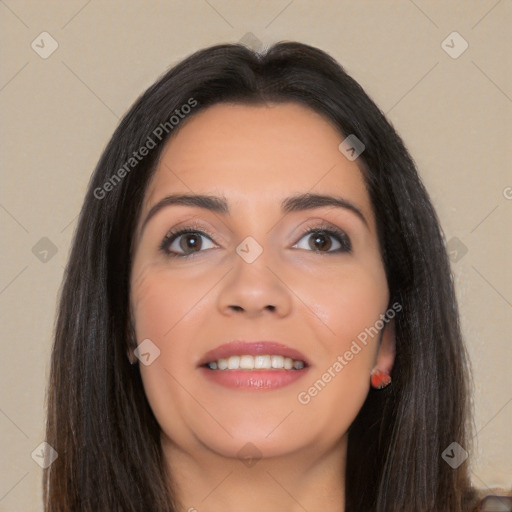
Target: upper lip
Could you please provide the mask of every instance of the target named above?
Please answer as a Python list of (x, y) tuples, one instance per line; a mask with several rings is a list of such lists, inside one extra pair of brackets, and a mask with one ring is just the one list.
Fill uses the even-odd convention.
[(296, 360), (303, 361), (309, 367), (309, 363), (305, 356), (299, 351), (281, 343), (270, 341), (256, 341), (252, 342), (240, 341), (234, 341), (219, 346), (207, 352), (198, 363), (198, 366), (203, 366), (208, 363), (223, 358), (227, 359), (231, 356), (254, 355), (281, 355)]

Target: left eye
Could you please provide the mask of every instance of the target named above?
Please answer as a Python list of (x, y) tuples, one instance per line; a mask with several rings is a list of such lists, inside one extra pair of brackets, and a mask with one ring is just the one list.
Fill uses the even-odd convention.
[[(301, 238), (297, 244), (293, 246), (304, 249), (311, 249), (316, 252), (349, 252), (351, 249), (350, 241), (344, 233), (340, 232), (341, 233), (326, 229), (314, 229), (309, 231), (304, 235)], [(300, 247), (299, 242), (304, 239), (306, 240), (306, 247)], [(334, 239), (334, 243), (330, 240)]]

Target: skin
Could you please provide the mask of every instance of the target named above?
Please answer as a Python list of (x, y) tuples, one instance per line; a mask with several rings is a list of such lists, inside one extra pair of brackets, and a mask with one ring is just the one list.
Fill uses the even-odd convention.
[[(296, 398), (318, 380), (365, 328), (372, 326), (388, 308), (389, 292), (377, 236), (375, 218), (358, 161), (349, 161), (337, 148), (344, 138), (325, 117), (297, 103), (262, 106), (217, 104), (187, 119), (165, 147), (145, 196), (134, 247), (130, 303), (138, 344), (147, 337), (160, 349), (160, 356), (147, 366), (139, 364), (145, 392), (162, 432), (162, 447), (183, 510), (203, 512), (343, 511), (347, 431), (369, 392), (371, 368), (391, 371), (394, 359), (394, 325), (389, 321), (306, 406)], [(301, 351), (311, 362), (310, 374), (287, 386), (271, 391), (231, 390), (208, 381), (196, 366), (206, 352), (233, 339), (251, 341), (275, 339)], [(187, 227), (192, 219), (214, 235), (213, 239), (196, 235), (197, 248), (190, 259), (169, 258), (158, 247), (171, 227)], [(296, 193), (315, 193), (341, 196), (360, 208), (369, 226), (348, 210), (329, 206), (285, 214), (280, 211), (281, 200)], [(148, 211), (165, 196), (176, 193), (222, 195), (229, 201), (229, 216), (194, 207), (173, 204), (158, 211), (139, 232)], [(328, 236), (315, 245), (315, 234), (302, 234), (301, 229), (319, 226), (324, 220), (343, 230), (351, 240), (352, 252), (333, 252), (340, 244)], [(249, 265), (234, 250), (249, 235), (264, 249), (261, 255)], [(260, 459), (249, 467), (236, 455), (248, 442), (255, 446)], [(188, 248), (183, 236), (172, 244), (172, 249), (181, 253)]]

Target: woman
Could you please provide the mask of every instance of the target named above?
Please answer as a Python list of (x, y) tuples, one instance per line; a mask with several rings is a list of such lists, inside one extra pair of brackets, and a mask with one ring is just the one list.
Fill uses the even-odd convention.
[(199, 51), (175, 66), (144, 93), (125, 116), (105, 150), (91, 180), (75, 236), (61, 298), (52, 361), (48, 403), (47, 441), (60, 456), (44, 473), (46, 511), (269, 511), (273, 510), (378, 511), (472, 511), (476, 501), (468, 477), (468, 372), (450, 269), (439, 222), (413, 162), (397, 133), (360, 86), (329, 56), (318, 49), (298, 43), (278, 43), (261, 56), (240, 45), (219, 45)]

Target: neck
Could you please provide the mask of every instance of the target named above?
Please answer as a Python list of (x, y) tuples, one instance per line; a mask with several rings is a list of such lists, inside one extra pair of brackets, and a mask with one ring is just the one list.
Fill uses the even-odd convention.
[(345, 495), (346, 435), (336, 446), (320, 451), (317, 446), (311, 446), (298, 452), (269, 458), (251, 458), (251, 450), (247, 447), (248, 456), (245, 460), (220, 455), (203, 445), (185, 451), (163, 435), (162, 440), (163, 452), (172, 482), (173, 492), (181, 506), (179, 512), (246, 512), (276, 511), (299, 512), (318, 510), (325, 512), (344, 512)]

